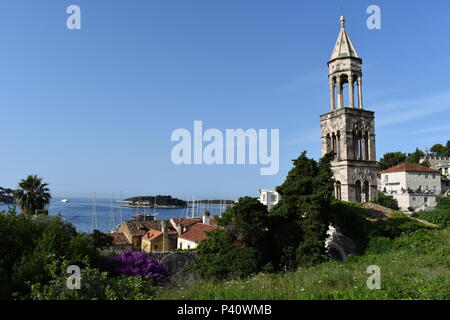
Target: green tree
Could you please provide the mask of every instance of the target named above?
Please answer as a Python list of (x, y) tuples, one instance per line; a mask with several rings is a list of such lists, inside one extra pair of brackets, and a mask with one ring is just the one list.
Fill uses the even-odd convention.
[(431, 147), (430, 151), (436, 156), (445, 157), (450, 157), (450, 140), (448, 140), (446, 146), (444, 146), (441, 144), (435, 144), (435, 145)]
[(425, 156), (425, 153), (417, 148), (416, 147), (416, 151), (412, 153), (408, 154), (407, 158), (405, 159), (405, 163), (414, 163), (419, 164), (420, 160), (420, 156), (421, 157)]
[(223, 229), (218, 229), (208, 232), (208, 238), (200, 242), (197, 249), (199, 255), (194, 267), (194, 270), (204, 278), (219, 280), (230, 278), (242, 278), (258, 271), (260, 264), (260, 255), (257, 249), (236, 244), (233, 238)]
[(387, 152), (389, 153), (385, 153), (378, 163), (378, 169), (381, 170), (385, 170), (389, 168), (400, 164), (405, 162), (406, 158), (405, 154), (401, 152)]
[(384, 194), (385, 193), (379, 192), (376, 199), (375, 203), (394, 210), (398, 210), (399, 208), (397, 200), (392, 196)]
[(268, 230), (268, 223), (269, 223), (267, 207), (255, 198), (246, 196), (248, 197), (241, 197), (235, 205), (230, 207), (224, 212), (223, 217), (218, 219), (219, 223), (227, 227), (228, 233), (233, 235), (233, 238), (240, 242), (244, 242), (247, 246), (259, 247)]
[(92, 237), (94, 245), (97, 248), (101, 248), (108, 247), (112, 245), (113, 238), (104, 233), (99, 231), (100, 230), (95, 229), (94, 231), (93, 229)]
[(28, 299), (30, 294), (31, 285), (38, 283), (44, 284), (53, 279), (56, 270), (61, 270), (64, 263), (79, 265), (81, 267), (92, 266), (103, 267), (102, 260), (93, 244), (92, 238), (86, 234), (76, 232), (74, 227), (57, 216), (42, 216), (34, 217), (22, 214), (18, 214), (0, 214), (0, 299), (9, 299), (13, 297)]
[[(273, 229), (275, 244), (281, 250), (280, 262), (287, 268), (299, 265), (304, 266), (316, 264), (324, 260), (326, 256), (323, 243), (331, 216), (330, 206), (334, 184), (330, 163), (333, 154), (325, 155), (319, 163), (306, 157), (305, 151), (299, 157), (293, 161), (294, 167), (290, 170), (284, 183), (276, 189), (281, 195), (281, 201), (271, 210), (270, 215), (274, 217)], [(284, 233), (290, 229), (290, 234)]]
[(16, 190), (15, 195), (15, 200), (21, 209), (23, 213), (28, 215), (35, 214), (36, 210), (43, 209), (49, 204), (51, 197), (47, 183), (43, 183), (41, 178), (36, 175), (29, 175), (27, 178), (20, 181), (18, 190)]

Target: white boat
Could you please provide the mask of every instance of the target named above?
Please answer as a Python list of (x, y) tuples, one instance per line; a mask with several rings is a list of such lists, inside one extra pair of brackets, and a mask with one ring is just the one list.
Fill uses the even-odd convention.
[(59, 201), (65, 203), (66, 203), (70, 201), (67, 199), (63, 199)]

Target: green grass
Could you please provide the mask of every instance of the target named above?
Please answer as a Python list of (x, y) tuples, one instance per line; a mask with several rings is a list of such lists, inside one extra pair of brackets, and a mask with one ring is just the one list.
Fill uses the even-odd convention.
[[(434, 231), (428, 230), (420, 230), (409, 236), (400, 237), (395, 239), (381, 238), (372, 239), (365, 254), (361, 256), (352, 256), (348, 262), (327, 262), (314, 267), (302, 269), (295, 272), (272, 274), (257, 274), (247, 279), (222, 282), (199, 281), (191, 284), (189, 288), (166, 288), (159, 290), (156, 299), (215, 299), (219, 300), (252, 299), (258, 300), (265, 299), (404, 299), (450, 299), (449, 269), (450, 263), (450, 229)], [(368, 289), (366, 283), (367, 279), (370, 275), (365, 272), (370, 265), (378, 265), (381, 270), (381, 289)]]

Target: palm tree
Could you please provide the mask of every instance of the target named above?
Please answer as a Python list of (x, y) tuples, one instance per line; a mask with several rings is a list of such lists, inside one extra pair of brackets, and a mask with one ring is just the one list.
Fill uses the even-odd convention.
[(21, 180), (18, 185), (19, 187), (15, 194), (15, 201), (21, 209), (24, 214), (35, 214), (36, 210), (43, 209), (49, 204), (51, 197), (47, 183), (42, 183), (42, 178), (40, 178), (36, 175), (30, 175), (25, 179)]

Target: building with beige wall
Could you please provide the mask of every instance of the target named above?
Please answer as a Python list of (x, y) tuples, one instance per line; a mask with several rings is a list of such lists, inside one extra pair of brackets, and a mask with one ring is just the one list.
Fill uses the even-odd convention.
[(390, 168), (381, 172), (380, 184), (379, 191), (392, 196), (396, 199), (401, 210), (410, 212), (409, 208), (415, 211), (422, 210), (428, 210), (434, 208), (436, 204), (436, 197), (441, 194), (441, 175), (440, 171), (417, 164), (400, 164), (400, 165)]

